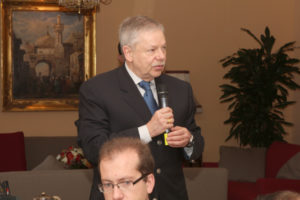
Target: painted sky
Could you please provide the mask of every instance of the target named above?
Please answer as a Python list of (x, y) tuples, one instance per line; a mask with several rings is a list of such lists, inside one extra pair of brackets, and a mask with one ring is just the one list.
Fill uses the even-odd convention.
[(67, 41), (70, 35), (70, 33), (75, 32), (83, 33), (83, 17), (78, 18), (78, 14), (69, 13), (67, 14), (62, 12), (32, 11), (14, 11), (12, 17), (12, 25), (13, 30), (16, 35), (16, 37), (22, 39), (23, 42), (28, 42), (33, 43), (40, 37), (46, 35), (48, 29), (51, 36), (54, 36), (53, 27), (55, 23), (56, 25), (57, 19), (57, 15), (61, 15), (61, 23), (64, 24), (63, 38), (63, 42)]

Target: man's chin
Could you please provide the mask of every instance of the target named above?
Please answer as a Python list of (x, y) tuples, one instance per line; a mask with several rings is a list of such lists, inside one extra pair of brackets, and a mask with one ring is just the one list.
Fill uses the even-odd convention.
[(152, 74), (153, 77), (156, 78), (160, 76), (162, 74), (163, 70), (162, 71), (160, 70), (155, 70)]

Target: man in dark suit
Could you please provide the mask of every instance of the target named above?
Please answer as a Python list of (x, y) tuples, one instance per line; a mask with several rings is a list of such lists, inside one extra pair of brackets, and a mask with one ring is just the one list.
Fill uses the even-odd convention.
[[(104, 142), (114, 137), (123, 136), (136, 137), (149, 144), (155, 161), (155, 177), (156, 183), (150, 199), (171, 200), (188, 200), (182, 167), (182, 161), (184, 157), (191, 160), (196, 159), (202, 154), (204, 143), (200, 129), (194, 121), (195, 107), (191, 86), (186, 82), (163, 74), (166, 58), (166, 43), (163, 26), (152, 19), (142, 16), (126, 18), (120, 26), (119, 35), (121, 47), (126, 60), (124, 66), (103, 74), (98, 75), (85, 82), (81, 87), (80, 92), (79, 118), (77, 121), (79, 145), (83, 148), (86, 157), (95, 167), (93, 184), (90, 199), (95, 200), (104, 199), (97, 186), (100, 182), (100, 177), (97, 169), (99, 149)], [(163, 85), (168, 89), (168, 107), (157, 109), (158, 97), (157, 88)], [(164, 140), (164, 133), (167, 129), (171, 130)]]

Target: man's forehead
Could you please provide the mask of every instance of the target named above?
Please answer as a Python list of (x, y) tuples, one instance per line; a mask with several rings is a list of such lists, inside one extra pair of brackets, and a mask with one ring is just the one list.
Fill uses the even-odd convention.
[(165, 36), (164, 32), (159, 29), (152, 29), (150, 30), (142, 30), (138, 32), (137, 33), (136, 37), (136, 41), (139, 41), (140, 39), (144, 40), (142, 39), (147, 39), (155, 33), (157, 34), (158, 33), (162, 35), (164, 39), (165, 37)]
[(112, 164), (118, 164), (118, 162), (121, 166), (119, 167), (122, 167), (121, 163), (122, 164), (126, 164), (126, 165), (130, 164), (130, 166), (134, 166), (136, 167), (138, 163), (139, 159), (138, 155), (136, 151), (132, 149), (127, 149), (120, 151), (116, 151), (111, 153), (108, 155), (103, 157), (100, 162), (100, 165), (104, 163), (105, 164), (109, 163)]
[(138, 159), (137, 154), (133, 151), (124, 151), (117, 154), (107, 157), (104, 158), (100, 163), (100, 169), (101, 177), (103, 181), (115, 181), (113, 182), (120, 181), (126, 179), (131, 179), (135, 177), (136, 177), (136, 175), (140, 173), (137, 168), (138, 163)]

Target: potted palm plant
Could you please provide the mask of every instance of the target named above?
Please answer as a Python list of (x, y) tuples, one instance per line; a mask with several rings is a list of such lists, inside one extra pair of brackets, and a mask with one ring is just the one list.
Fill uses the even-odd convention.
[(223, 93), (220, 99), (221, 103), (230, 103), (227, 110), (230, 111), (230, 117), (223, 123), (232, 125), (226, 141), (232, 138), (237, 139), (240, 146), (250, 145), (252, 147), (267, 147), (275, 141), (284, 141), (284, 136), (286, 133), (284, 126), (290, 126), (293, 124), (284, 120), (284, 116), (282, 111), (288, 106), (295, 103), (294, 101), (288, 101), (289, 90), (295, 90), (300, 88), (300, 87), (294, 80), (294, 75), (300, 73), (298, 65), (299, 60), (295, 58), (291, 58), (287, 53), (295, 49), (295, 42), (290, 42), (282, 46), (275, 52), (272, 51), (276, 39), (271, 35), (268, 27), (265, 27), (265, 33), (260, 36), (260, 41), (249, 29), (240, 29), (248, 34), (259, 44), (259, 48), (248, 49), (242, 48), (235, 53), (221, 60), (222, 66), (230, 69), (222, 78), (230, 80), (231, 83), (219, 85)]

